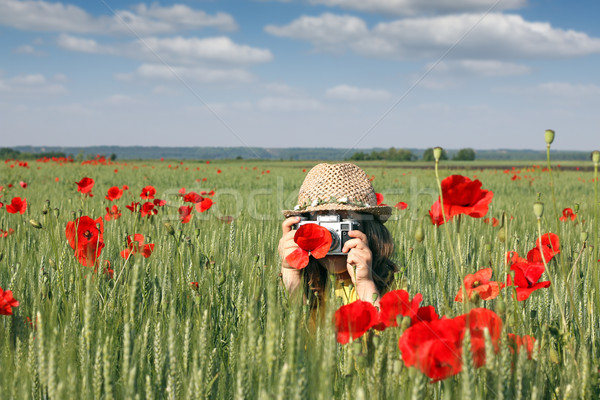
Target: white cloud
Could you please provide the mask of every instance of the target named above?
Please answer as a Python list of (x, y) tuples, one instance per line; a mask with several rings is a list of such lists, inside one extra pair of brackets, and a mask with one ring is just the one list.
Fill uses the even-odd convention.
[(46, 54), (45, 53), (34, 48), (36, 47), (29, 45), (22, 45), (16, 48), (15, 47), (14, 53), (21, 54), (26, 54), (38, 56)]
[(155, 4), (149, 7), (145, 5), (138, 5), (133, 11), (125, 10), (116, 10), (115, 15), (94, 17), (75, 5), (42, 1), (26, 0), (22, 1), (12, 0), (1, 0), (0, 5), (0, 25), (27, 31), (65, 32), (83, 34), (107, 34), (146, 35), (172, 33), (211, 27), (229, 31), (237, 28), (235, 21), (229, 14), (221, 13), (211, 16), (200, 10), (195, 10), (185, 5), (177, 4), (170, 7), (161, 7)]
[(322, 109), (323, 105), (318, 100), (310, 98), (273, 97), (264, 97), (266, 98), (259, 99), (256, 105), (259, 110), (268, 112), (273, 111), (277, 112), (279, 111), (286, 112), (309, 111), (317, 111)]
[(471, 12), (486, 11), (492, 8), (496, 11), (504, 9), (514, 9), (523, 7), (527, 4), (527, 0), (506, 0), (502, 1), (492, 0), (367, 0), (310, 0), (311, 4), (316, 4), (353, 10), (388, 14), (403, 15), (414, 15), (422, 13), (434, 13), (439, 14), (463, 12)]
[(269, 25), (265, 27), (265, 31), (276, 36), (285, 37), (309, 41), (316, 47), (322, 49), (328, 49), (333, 51), (340, 50), (339, 45), (344, 45), (368, 36), (368, 29), (365, 22), (361, 19), (357, 17), (346, 15), (343, 16), (326, 13), (318, 17), (302, 16), (289, 24), (290, 25), (282, 26)]
[(533, 95), (537, 96), (541, 95), (545, 98), (559, 97), (562, 98), (590, 98), (592, 97), (600, 100), (600, 86), (593, 84), (576, 84), (565, 82), (546, 82), (531, 86), (509, 87), (496, 88), (496, 92), (513, 94), (518, 95)]
[(49, 94), (53, 95), (58, 94), (62, 94), (67, 92), (66, 88), (61, 84), (56, 81), (49, 81), (43, 74), (27, 74), (25, 75), (17, 75), (7, 79), (2, 79), (0, 76), (0, 93), (23, 94)]
[[(528, 74), (532, 71), (528, 66), (509, 62), (505, 62), (494, 60), (452, 60), (448, 61), (443, 61), (436, 64), (432, 63), (427, 64), (422, 74), (413, 76), (413, 81), (417, 84), (417, 79), (421, 79), (418, 83), (419, 86), (431, 89), (446, 89), (459, 86), (468, 79), (523, 75)], [(423, 73), (426, 71), (428, 71), (424, 77)]]
[(248, 64), (268, 62), (273, 59), (271, 52), (267, 49), (254, 48), (249, 46), (236, 44), (229, 37), (195, 38), (189, 38), (177, 37), (164, 39), (152, 37), (136, 42), (139, 51), (147, 53), (151, 51), (163, 56), (169, 60), (175, 60), (185, 63), (194, 63), (200, 60), (205, 61), (221, 62), (235, 64)]
[(360, 88), (347, 85), (339, 85), (332, 88), (327, 89), (325, 95), (327, 98), (340, 100), (351, 101), (385, 100), (391, 97), (390, 93), (384, 90), (376, 89)]
[(98, 44), (96, 40), (90, 39), (81, 38), (65, 34), (61, 34), (57, 40), (57, 45), (66, 50), (78, 52), (92, 53), (97, 54), (115, 54), (117, 53), (116, 49), (110, 46)]
[(453, 46), (447, 57), (463, 59), (519, 59), (574, 57), (600, 52), (600, 39), (590, 37), (582, 32), (553, 28), (550, 23), (525, 21), (521, 16), (500, 13), (482, 14), (460, 14), (434, 17), (408, 18), (378, 24), (370, 30), (360, 18), (349, 16), (337, 16), (327, 13), (317, 17), (301, 17), (285, 26), (267, 26), (264, 30), (274, 35), (309, 41), (318, 49), (336, 51), (351, 50), (363, 56), (399, 59), (412, 59), (437, 57)]
[(101, 45), (95, 40), (76, 37), (71, 35), (61, 34), (58, 40), (58, 45), (64, 49), (71, 51), (114, 55), (149, 61), (156, 61), (161, 60), (169, 63), (180, 64), (215, 63), (220, 63), (244, 65), (271, 61), (274, 57), (268, 49), (261, 49), (235, 43), (227, 37), (195, 38), (185, 38), (181, 37), (163, 38), (152, 37), (141, 39), (137, 39), (130, 43), (111, 46)]
[(255, 79), (253, 75), (247, 71), (240, 69), (215, 69), (191, 67), (172, 67), (156, 64), (143, 64), (132, 74), (121, 74), (116, 76), (117, 79), (124, 80), (140, 79), (149, 80), (155, 80), (171, 82), (176, 82), (180, 80), (198, 83), (245, 83), (253, 81)]

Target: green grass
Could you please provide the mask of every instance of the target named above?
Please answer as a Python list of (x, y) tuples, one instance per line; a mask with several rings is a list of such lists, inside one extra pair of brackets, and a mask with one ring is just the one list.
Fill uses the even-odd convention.
[[(467, 363), (459, 375), (431, 385), (419, 371), (404, 366), (397, 345), (400, 329), (391, 329), (344, 346), (337, 345), (331, 316), (339, 304), (330, 303), (315, 328), (309, 310), (296, 295), (290, 298), (280, 282), (277, 246), (281, 233), (281, 209), (294, 207), (296, 192), (312, 162), (256, 162), (243, 160), (203, 164), (171, 161), (91, 166), (30, 163), (30, 168), (0, 166), (1, 201), (8, 204), (13, 196), (26, 197), (29, 204), (25, 215), (11, 214), (0, 208), (0, 229), (14, 228), (15, 234), (0, 239), (0, 287), (13, 292), (20, 305), (11, 316), (0, 316), (0, 392), (4, 398), (159, 398), (361, 399), (410, 398), (502, 398), (509, 399), (598, 398), (600, 282), (591, 247), (593, 219), (593, 173), (580, 171), (553, 171), (558, 210), (580, 204), (576, 222), (555, 223), (548, 174), (538, 169), (519, 173), (536, 178), (512, 181), (502, 170), (445, 170), (441, 164), (441, 178), (456, 172), (478, 179), (495, 194), (488, 217), (508, 216), (507, 241), (497, 239), (498, 230), (480, 219), (463, 218), (459, 234), (450, 223), (453, 240), (460, 234), (464, 269), (468, 274), (491, 264), (496, 281), (505, 277), (504, 253), (512, 249), (524, 256), (535, 244), (538, 223), (531, 209), (539, 194), (546, 205), (541, 231), (560, 234), (561, 256), (551, 262), (553, 287), (534, 292), (527, 301), (516, 303), (506, 289), (498, 299), (478, 304), (495, 311), (503, 301), (504, 332), (536, 336), (538, 346), (533, 360), (511, 354), (504, 341), (498, 354), (489, 353), (486, 366), (475, 370)], [(364, 168), (388, 205), (405, 200), (410, 208), (396, 212), (387, 224), (396, 242), (395, 260), (400, 267), (394, 287), (424, 294), (423, 305), (434, 305), (439, 314), (453, 317), (463, 313), (462, 304), (452, 301), (463, 280), (454, 266), (445, 235), (424, 219), (425, 241), (416, 243), (413, 233), (438, 194), (433, 170), (410, 169), (410, 165), (364, 162)], [(78, 263), (65, 238), (65, 225), (77, 215), (104, 216), (110, 202), (103, 197), (110, 186), (126, 184), (131, 188), (117, 203), (124, 214), (120, 220), (105, 222), (103, 260), (109, 260), (116, 273), (113, 280)], [(177, 220), (178, 191), (183, 186), (189, 191), (216, 190), (214, 207), (182, 226)], [(142, 219), (125, 209), (150, 184), (171, 204), (151, 219)], [(157, 245), (151, 258), (131, 258), (127, 263), (119, 255), (128, 234), (142, 233)], [(81, 198), (74, 183), (87, 175), (96, 181), (93, 198)], [(558, 303), (565, 309), (567, 328), (562, 328)], [(588, 247), (582, 249), (581, 232), (589, 232)], [(163, 222), (170, 221), (177, 230), (171, 237)], [(218, 216), (234, 215), (233, 224), (223, 223)], [(42, 214), (45, 201), (50, 199), (50, 213)], [(28, 220), (40, 221), (42, 229), (35, 229)], [(21, 179), (29, 184), (26, 190), (17, 185)], [(189, 282), (199, 282), (198, 292)]]

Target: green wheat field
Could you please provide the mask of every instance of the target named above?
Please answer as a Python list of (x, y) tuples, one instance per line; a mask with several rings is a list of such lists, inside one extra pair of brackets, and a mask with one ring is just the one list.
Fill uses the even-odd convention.
[[(85, 163), (30, 162), (25, 167), (12, 160), (0, 165), (1, 202), (0, 235), (0, 288), (11, 291), (19, 304), (10, 315), (0, 315), (0, 394), (6, 399), (193, 399), (197, 398), (240, 399), (595, 399), (600, 397), (600, 274), (597, 258), (597, 184), (592, 161), (559, 166), (552, 161), (552, 172), (535, 163), (507, 164), (503, 167), (460, 169), (459, 165), (440, 162), (440, 180), (455, 173), (482, 181), (482, 188), (495, 193), (486, 219), (462, 218), (459, 232), (455, 222), (438, 227), (432, 225), (427, 212), (439, 195), (433, 163), (423, 170), (407, 164), (378, 162), (359, 164), (372, 179), (372, 184), (388, 205), (407, 202), (407, 210), (396, 209), (387, 224), (396, 244), (394, 260), (399, 268), (392, 288), (423, 294), (423, 305), (433, 305), (439, 314), (452, 318), (475, 306), (494, 310), (503, 320), (503, 334), (531, 335), (537, 340), (531, 360), (525, 351), (514, 353), (504, 338), (497, 352), (489, 345), (485, 366), (476, 369), (466, 355), (461, 373), (434, 383), (417, 369), (405, 367), (398, 346), (401, 327), (362, 337), (346, 345), (337, 344), (333, 315), (340, 304), (332, 300), (315, 320), (301, 296), (289, 296), (281, 281), (277, 246), (281, 235), (282, 209), (292, 208), (305, 174), (316, 162), (211, 161), (207, 162), (151, 161)], [(540, 280), (553, 282), (550, 288), (534, 291), (526, 301), (517, 302), (506, 289), (494, 300), (463, 304), (453, 301), (465, 275), (491, 266), (495, 280), (506, 282), (506, 251), (515, 251), (524, 257), (536, 244), (540, 229), (532, 206), (537, 200), (545, 203), (540, 225), (541, 233), (554, 232), (560, 237), (560, 250)], [(104, 221), (104, 244), (97, 269), (80, 265), (65, 236), (66, 224), (80, 216), (103, 217), (115, 203), (123, 215), (117, 220)], [(212, 208), (199, 214), (195, 209), (190, 223), (181, 224), (177, 208), (184, 205), (179, 190), (214, 192)], [(156, 197), (168, 201), (154, 216), (142, 217), (124, 207), (140, 200), (141, 189), (149, 185), (156, 187)], [(119, 255), (127, 246), (127, 236), (138, 233), (156, 246), (150, 257), (133, 256), (126, 260)], [(6, 212), (13, 197), (27, 198), (27, 211), (23, 214)], [(76, 183), (86, 176), (95, 180), (91, 198), (78, 192)], [(129, 186), (120, 199), (111, 202), (104, 197), (111, 186)], [(461, 244), (460, 266), (455, 264), (449, 247)], [(559, 221), (564, 208), (573, 208), (577, 218)], [(416, 241), (415, 232), (422, 225), (424, 240)], [(108, 261), (114, 273), (112, 278), (103, 271)]]

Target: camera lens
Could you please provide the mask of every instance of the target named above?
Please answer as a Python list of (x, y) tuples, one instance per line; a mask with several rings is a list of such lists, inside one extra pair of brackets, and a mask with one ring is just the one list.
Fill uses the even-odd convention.
[(336, 231), (332, 230), (329, 230), (331, 234), (332, 240), (331, 247), (330, 245), (330, 250), (333, 249), (337, 248), (340, 242), (340, 239)]

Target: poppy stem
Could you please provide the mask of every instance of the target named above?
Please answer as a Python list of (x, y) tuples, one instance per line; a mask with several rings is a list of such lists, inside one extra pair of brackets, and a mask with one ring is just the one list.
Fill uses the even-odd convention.
[(544, 255), (543, 247), (542, 243), (541, 218), (537, 217), (538, 235), (538, 246), (545, 269), (550, 279), (553, 293), (558, 307), (561, 315), (561, 320), (564, 332), (568, 331), (567, 330), (567, 325), (565, 316), (561, 301), (560, 301), (556, 286), (557, 282), (554, 278), (553, 275), (548, 267), (548, 265)]
[(443, 196), (443, 192), (439, 175), (438, 164), (439, 166), (439, 161), (437, 158), (435, 161), (435, 174), (437, 182), (439, 192), (440, 196), (440, 203), (442, 216), (444, 224), (444, 228), (450, 249), (457, 273), (463, 276), (461, 264), (457, 257), (450, 234), (447, 224), (447, 220), (444, 209)]
[(599, 257), (598, 244), (598, 201), (599, 203), (598, 194), (598, 162), (594, 162), (594, 184), (595, 182), (594, 191), (594, 230), (594, 254), (593, 265), (597, 265)]

